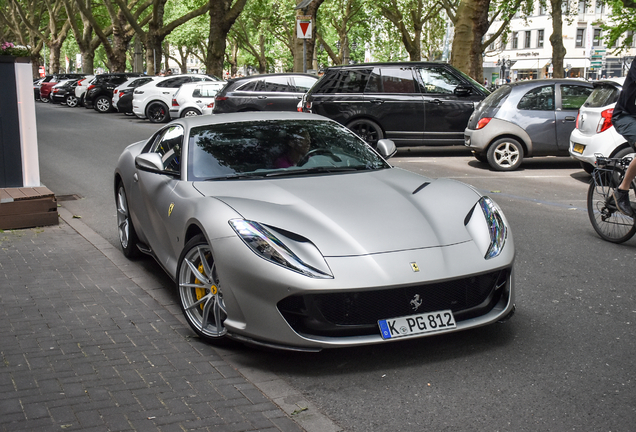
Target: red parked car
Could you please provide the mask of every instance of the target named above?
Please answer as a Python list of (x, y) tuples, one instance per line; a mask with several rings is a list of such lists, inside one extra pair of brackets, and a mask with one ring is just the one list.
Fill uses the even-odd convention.
[(82, 78), (86, 76), (86, 74), (68, 73), (70, 74), (54, 74), (51, 80), (47, 82), (42, 83), (40, 87), (40, 100), (44, 102), (50, 102), (50, 93), (52, 88), (58, 83), (62, 80), (71, 79), (77, 79)]

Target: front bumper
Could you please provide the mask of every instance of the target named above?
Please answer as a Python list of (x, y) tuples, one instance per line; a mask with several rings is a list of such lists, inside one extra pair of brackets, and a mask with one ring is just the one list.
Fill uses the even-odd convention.
[[(408, 339), (464, 330), (493, 323), (505, 319), (515, 308), (514, 269), (514, 246), (511, 234), (501, 255), (491, 260), (484, 260), (472, 241), (450, 246), (355, 257), (330, 257), (326, 260), (334, 275), (334, 279), (313, 279), (272, 264), (248, 251), (241, 240), (234, 238), (225, 238), (212, 242), (213, 250), (223, 251), (215, 254), (223, 296), (229, 318), (224, 322), (229, 335), (242, 341), (288, 349), (315, 350), (389, 342), (381, 337), (377, 320), (410, 315), (411, 301), (416, 293), (423, 299), (424, 307), (416, 312), (451, 309), (456, 317), (457, 327), (436, 332), (410, 336), (396, 339)], [(414, 272), (409, 264), (414, 262), (420, 265), (422, 271)]]

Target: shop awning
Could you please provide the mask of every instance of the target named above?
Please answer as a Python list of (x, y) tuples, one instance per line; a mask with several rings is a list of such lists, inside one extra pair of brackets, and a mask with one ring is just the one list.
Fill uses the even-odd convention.
[(590, 66), (590, 62), (589, 60), (584, 58), (576, 59), (569, 59), (565, 58), (563, 62), (564, 67), (568, 67), (572, 69), (575, 68), (589, 68)]
[(542, 59), (521, 59), (523, 60), (518, 60), (515, 64), (511, 66), (511, 70), (535, 70), (543, 68), (550, 62), (550, 60)]

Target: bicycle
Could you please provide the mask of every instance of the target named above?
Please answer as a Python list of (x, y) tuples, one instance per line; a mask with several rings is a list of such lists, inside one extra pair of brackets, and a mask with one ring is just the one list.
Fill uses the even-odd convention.
[[(593, 227), (599, 236), (607, 241), (615, 243), (622, 243), (633, 237), (636, 232), (636, 224), (635, 219), (621, 213), (616, 207), (613, 192), (621, 183), (628, 165), (632, 161), (632, 157), (616, 158), (607, 158), (600, 156), (596, 156), (596, 162), (587, 196), (587, 205), (588, 215)], [(632, 181), (631, 189), (636, 192), (636, 183)], [(633, 209), (636, 203), (631, 202)]]

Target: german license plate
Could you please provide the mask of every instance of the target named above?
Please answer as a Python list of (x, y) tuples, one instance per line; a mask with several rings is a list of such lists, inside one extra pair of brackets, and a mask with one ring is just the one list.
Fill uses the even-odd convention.
[(414, 335), (418, 334), (435, 332), (457, 327), (451, 310), (438, 311), (402, 317), (380, 320), (378, 322), (383, 340)]
[(585, 146), (581, 144), (575, 144), (573, 148), (573, 152), (577, 153), (582, 154), (585, 148)]

